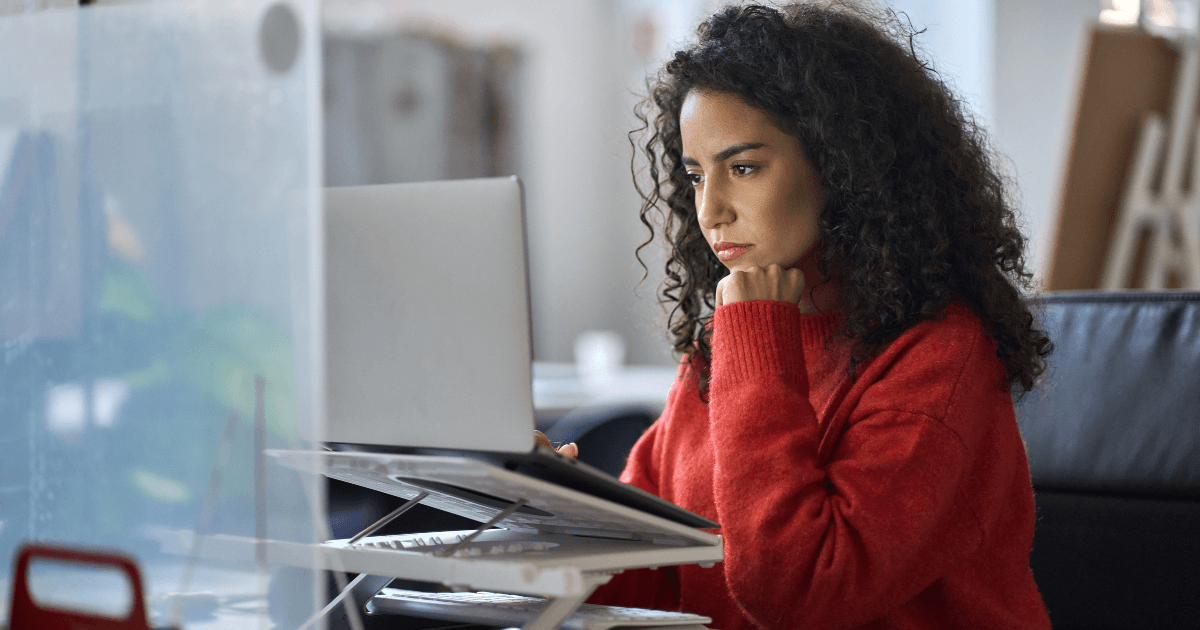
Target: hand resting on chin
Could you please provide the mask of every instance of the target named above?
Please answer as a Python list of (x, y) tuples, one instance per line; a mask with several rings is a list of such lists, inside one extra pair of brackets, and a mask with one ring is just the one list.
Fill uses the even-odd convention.
[(776, 263), (765, 267), (732, 268), (729, 274), (718, 282), (715, 293), (716, 303), (718, 307), (724, 304), (745, 301), (758, 300), (781, 301), (796, 304), (805, 312), (811, 311), (811, 304), (802, 300), (805, 286), (804, 274), (798, 269), (794, 268), (787, 269)]

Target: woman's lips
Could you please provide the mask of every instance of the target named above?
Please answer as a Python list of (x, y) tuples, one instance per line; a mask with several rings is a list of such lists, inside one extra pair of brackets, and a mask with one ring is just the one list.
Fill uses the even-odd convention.
[(717, 256), (721, 261), (725, 262), (733, 260), (744, 254), (752, 245), (726, 242), (717, 242), (713, 247)]

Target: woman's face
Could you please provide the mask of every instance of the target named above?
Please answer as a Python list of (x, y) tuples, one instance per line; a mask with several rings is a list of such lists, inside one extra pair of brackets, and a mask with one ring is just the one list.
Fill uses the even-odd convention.
[(744, 103), (738, 96), (729, 93), (692, 90), (683, 102), (680, 119), (684, 165), (694, 188), (698, 223), (709, 245), (728, 269), (743, 269), (778, 264), (785, 267), (796, 266), (817, 240), (819, 215), (823, 196), (815, 172), (809, 164), (798, 139), (779, 130), (765, 113)]

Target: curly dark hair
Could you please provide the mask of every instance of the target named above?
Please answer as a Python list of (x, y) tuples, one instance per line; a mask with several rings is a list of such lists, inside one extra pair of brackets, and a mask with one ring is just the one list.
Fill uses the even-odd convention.
[(1033, 387), (1053, 346), (1022, 298), (1033, 282), (1024, 257), (1025, 240), (982, 131), (940, 78), (917, 54), (913, 30), (891, 12), (877, 16), (856, 7), (800, 4), (778, 8), (732, 5), (700, 25), (696, 44), (676, 54), (649, 86), (649, 95), (635, 110), (644, 127), (630, 133), (631, 140), (648, 158), (649, 184), (634, 182), (642, 196), (641, 218), (651, 235), (638, 251), (654, 240), (656, 222), (670, 245), (660, 301), (671, 306), (668, 325), (675, 349), (700, 367), (702, 392), (706, 390), (711, 356), (709, 333), (717, 282), (729, 272), (712, 252), (698, 225), (693, 191), (682, 163), (680, 108), (691, 90), (732, 93), (769, 116), (779, 129), (798, 138), (823, 187), (826, 199), (819, 218), (820, 273), (837, 280), (842, 311), (839, 332), (851, 341), (849, 375), (917, 322), (939, 319), (952, 301), (966, 302), (994, 340), (1006, 374), (1002, 385), (1019, 397)]

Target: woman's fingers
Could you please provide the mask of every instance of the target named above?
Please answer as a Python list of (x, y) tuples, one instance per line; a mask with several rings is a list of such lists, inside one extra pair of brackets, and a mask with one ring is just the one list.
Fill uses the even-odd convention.
[[(564, 445), (556, 449), (558, 453), (571, 458), (577, 458), (579, 452), (578, 447), (574, 442)], [(534, 432), (537, 445), (554, 448), (551, 442), (542, 432), (535, 430)]]
[(765, 268), (751, 267), (731, 270), (730, 274), (720, 281), (717, 288), (717, 305), (742, 301), (757, 300), (783, 301), (798, 304), (801, 299), (805, 285), (802, 272), (797, 269), (785, 269), (779, 265), (773, 264)]

